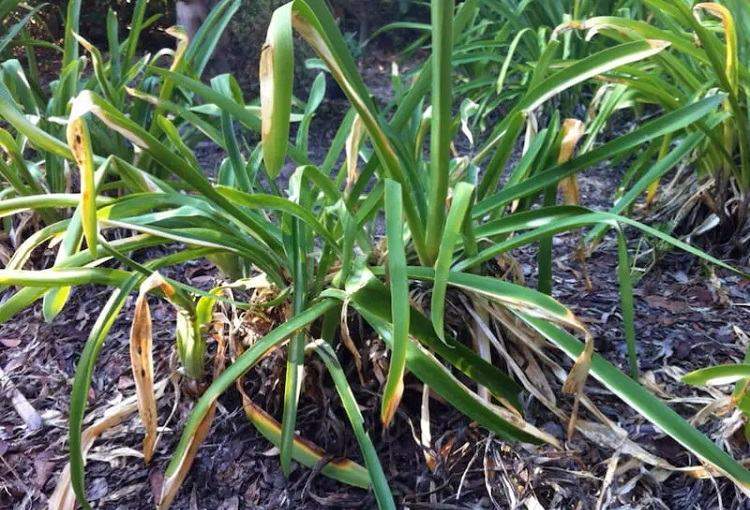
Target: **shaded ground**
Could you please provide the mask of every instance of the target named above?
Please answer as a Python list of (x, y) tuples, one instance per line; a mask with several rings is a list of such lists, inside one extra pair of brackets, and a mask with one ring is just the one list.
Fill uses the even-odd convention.
[[(664, 479), (665, 473), (631, 459), (615, 441), (593, 441), (578, 434), (560, 450), (508, 444), (493, 438), (437, 399), (430, 402), (434, 471), (427, 469), (418, 437), (421, 385), (409, 378), (403, 404), (393, 427), (384, 433), (378, 424), (378, 388), (372, 362), (366, 365), (364, 387), (353, 370), (348, 374), (399, 506), (414, 508), (507, 508), (522, 500), (532, 509), (535, 501), (545, 508), (596, 508), (611, 457), (618, 457), (618, 468), (603, 501), (613, 508), (739, 508), (747, 506), (727, 480), (696, 480), (679, 473)], [(44, 508), (67, 458), (67, 411), (75, 363), (87, 336), (109, 293), (104, 287), (78, 289), (63, 313), (51, 324), (43, 323), (38, 305), (0, 327), (0, 365), (5, 373), (0, 401), (0, 508)], [(714, 363), (741, 360), (747, 346), (738, 330), (750, 333), (750, 288), (747, 282), (720, 270), (712, 280), (706, 268), (690, 256), (670, 254), (657, 258), (650, 272), (636, 286), (640, 360), (646, 382), (685, 417), (692, 417), (716, 396), (675, 383), (680, 373)], [(373, 508), (374, 500), (364, 491), (337, 484), (305, 468), (296, 468), (287, 482), (281, 474), (276, 450), (251, 427), (241, 410), (239, 394), (233, 388), (222, 398), (215, 423), (173, 507), (177, 509), (294, 508)], [(86, 474), (90, 500), (99, 508), (150, 509), (162, 483), (162, 475), (192, 404), (191, 398), (169, 386), (159, 402), (160, 423), (164, 427), (152, 465), (145, 467), (138, 457), (143, 433), (135, 416), (102, 437), (91, 450)], [(583, 265), (575, 259), (575, 236), (564, 236), (555, 242), (555, 295), (589, 324), (599, 352), (621, 367), (626, 367), (615, 276), (616, 252), (607, 242)], [(324, 370), (311, 359), (299, 416), (300, 432), (335, 456), (348, 456), (361, 461), (330, 383), (320, 377)], [(109, 336), (98, 362), (89, 399), (90, 416), (99, 417), (104, 410), (134, 393), (127, 342), (134, 301), (131, 297)], [(628, 436), (650, 452), (678, 466), (698, 464), (696, 459), (591, 380), (586, 391), (602, 413), (628, 432)], [(283, 367), (281, 352), (275, 352), (245, 378), (247, 393), (276, 417), (280, 417)], [(169, 304), (152, 300), (157, 381), (169, 375), (173, 342), (173, 313)], [(585, 203), (603, 208), (617, 181), (617, 170), (605, 167), (587, 171), (580, 179)], [(723, 439), (722, 434), (737, 419), (708, 417), (700, 429), (730, 448), (737, 459), (750, 454), (740, 433)], [(527, 394), (523, 400), (528, 421), (564, 440), (564, 424)], [(209, 264), (195, 263), (170, 270), (169, 274), (203, 288), (211, 288), (217, 276)], [(11, 404), (12, 389), (9, 380), (45, 420), (38, 432), (30, 431)], [(376, 357), (384, 348), (364, 327), (351, 323), (364, 355)], [(534, 285), (533, 251), (515, 252), (528, 284)], [(201, 151), (201, 162), (212, 167), (220, 157), (207, 145)], [(570, 409), (572, 402), (555, 388), (560, 408)], [(571, 363), (550, 349), (549, 356), (568, 369)], [(339, 350), (345, 366), (351, 367), (346, 350)], [(464, 323), (458, 311), (454, 310), (455, 326)], [(37, 257), (37, 268), (47, 262)]]

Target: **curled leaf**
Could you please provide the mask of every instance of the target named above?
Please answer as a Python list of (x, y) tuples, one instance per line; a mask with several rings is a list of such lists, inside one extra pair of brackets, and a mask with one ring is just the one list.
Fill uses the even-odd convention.
[(270, 22), (265, 43), (261, 53), (259, 74), (261, 103), (261, 129), (263, 156), (269, 178), (278, 176), (285, 159), (289, 136), (292, 92), (294, 70), (293, 57), (293, 43), (291, 19), (292, 2), (275, 10)]
[[(243, 377), (239, 377), (236, 381), (236, 386), (242, 397), (243, 408), (247, 417), (260, 433), (275, 446), (279, 446), (281, 442), (281, 424), (254, 402), (247, 394), (243, 385)], [(320, 471), (323, 475), (338, 481), (366, 489), (370, 486), (370, 480), (367, 470), (359, 464), (348, 459), (333, 459), (325, 464)], [(317, 445), (295, 434), (292, 445), (292, 458), (311, 469), (326, 457), (326, 452)], [(242, 354), (243, 349), (240, 341), (235, 339), (234, 346), (236, 355)]]
[[(560, 149), (557, 160), (557, 164), (563, 164), (570, 160), (574, 153), (576, 145), (585, 132), (585, 124), (576, 118), (569, 118), (564, 121), (562, 127), (562, 137)], [(574, 173), (560, 181), (559, 188), (563, 194), (565, 205), (577, 205), (580, 201), (580, 196), (578, 184)]]
[(733, 93), (737, 94), (739, 83), (738, 50), (738, 41), (734, 18), (730, 10), (725, 6), (715, 2), (708, 2), (695, 4), (692, 11), (704, 10), (721, 20), (724, 31), (726, 45), (725, 68), (726, 76)]
[(81, 189), (80, 202), (84, 235), (92, 256), (97, 257), (97, 240), (98, 232), (96, 212), (96, 192), (93, 155), (89, 131), (85, 122), (74, 108), (68, 123), (66, 134), (68, 143), (80, 172)]
[(583, 350), (574, 363), (563, 386), (563, 392), (570, 394), (578, 394), (582, 391), (591, 363), (594, 347), (593, 336), (587, 332)]
[(152, 350), (152, 324), (150, 310), (147, 299), (147, 295), (150, 291), (159, 288), (167, 295), (173, 294), (173, 289), (156, 271), (141, 284), (138, 297), (136, 301), (134, 314), (130, 332), (130, 353), (132, 370), (136, 388), (136, 394), (139, 414), (145, 429), (143, 448), (144, 461), (147, 465), (152, 457), (156, 443), (158, 419), (154, 386), (154, 374)]

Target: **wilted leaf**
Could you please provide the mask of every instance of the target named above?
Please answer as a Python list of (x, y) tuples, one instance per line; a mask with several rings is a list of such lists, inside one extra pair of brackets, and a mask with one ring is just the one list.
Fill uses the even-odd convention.
[(69, 120), (66, 134), (69, 145), (80, 171), (81, 203), (82, 220), (84, 233), (90, 252), (96, 257), (97, 253), (97, 240), (98, 232), (96, 212), (96, 191), (95, 186), (93, 153), (89, 131), (85, 122), (81, 116), (81, 112), (74, 108)]
[(143, 453), (145, 464), (149, 463), (152, 457), (156, 443), (158, 422), (156, 402), (154, 390), (154, 375), (152, 349), (152, 324), (150, 310), (147, 299), (147, 295), (150, 291), (159, 288), (168, 296), (174, 292), (171, 286), (157, 273), (155, 272), (141, 284), (138, 297), (136, 301), (130, 335), (130, 356), (140, 417), (145, 429), (145, 435), (143, 443)]
[[(127, 417), (138, 409), (137, 397), (133, 396), (106, 410), (103, 417), (82, 432), (82, 454), (84, 458), (96, 439), (106, 431), (123, 422)], [(55, 489), (48, 502), (48, 510), (74, 510), (76, 506), (76, 498), (71, 483), (70, 463), (66, 465), (59, 478)], [(156, 398), (161, 397), (169, 380), (165, 379), (156, 384), (154, 388)]]
[[(557, 160), (557, 164), (563, 164), (570, 160), (574, 153), (576, 145), (585, 132), (585, 124), (578, 119), (570, 118), (563, 122), (561, 133), (562, 137), (560, 149)], [(565, 178), (559, 182), (559, 186), (563, 194), (565, 205), (577, 205), (580, 201), (580, 192), (575, 174)]]

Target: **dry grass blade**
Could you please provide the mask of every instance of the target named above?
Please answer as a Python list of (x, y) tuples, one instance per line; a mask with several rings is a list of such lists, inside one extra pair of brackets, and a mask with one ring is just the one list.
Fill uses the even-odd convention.
[(159, 288), (168, 296), (173, 292), (172, 288), (159, 274), (155, 272), (141, 284), (138, 297), (136, 301), (134, 314), (130, 332), (130, 353), (133, 376), (134, 377), (139, 414), (145, 429), (145, 435), (143, 443), (143, 451), (144, 461), (147, 465), (152, 458), (156, 443), (158, 422), (154, 384), (154, 374), (152, 350), (152, 324), (150, 310), (147, 299), (147, 295), (150, 291)]
[(340, 325), (341, 339), (344, 345), (351, 354), (354, 360), (360, 382), (365, 385), (365, 379), (364, 379), (362, 358), (350, 334), (348, 324), (348, 300), (344, 300), (342, 304), (340, 316)]
[[(133, 396), (106, 410), (103, 417), (82, 432), (82, 452), (84, 457), (96, 439), (106, 431), (120, 424), (138, 408), (137, 398)], [(48, 509), (53, 510), (74, 510), (76, 506), (76, 498), (71, 485), (70, 464), (67, 464), (60, 475), (55, 489), (48, 502)], [(168, 381), (164, 379), (154, 386), (156, 398), (161, 397)]]
[(562, 388), (564, 392), (575, 396), (575, 400), (568, 427), (568, 438), (571, 438), (576, 426), (577, 414), (579, 401), (590, 369), (592, 357), (594, 352), (594, 343), (593, 336), (587, 332), (586, 335), (584, 349), (574, 363)]
[[(594, 342), (593, 337), (589, 331), (579, 323), (582, 332), (585, 338), (585, 346), (572, 367), (562, 389), (567, 394), (576, 395), (568, 426), (568, 438), (572, 437), (576, 424), (579, 401), (588, 375), (594, 350)], [(564, 162), (569, 160), (573, 153), (576, 144), (582, 135), (584, 130), (581, 122), (575, 119), (566, 119), (563, 129), (563, 139), (559, 155), (558, 162)], [(567, 184), (566, 198), (578, 200), (578, 187), (574, 176), (570, 176), (573, 181)], [(567, 193), (572, 194), (567, 197)]]

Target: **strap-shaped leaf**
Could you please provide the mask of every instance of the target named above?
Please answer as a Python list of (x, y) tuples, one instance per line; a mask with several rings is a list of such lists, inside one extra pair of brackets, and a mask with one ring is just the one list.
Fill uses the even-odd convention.
[(190, 42), (185, 54), (185, 59), (196, 76), (200, 77), (202, 74), (222, 36), (232, 18), (239, 8), (241, 4), (241, 0), (223, 0), (216, 3), (209, 14), (203, 22), (193, 38)]
[(408, 167), (400, 156), (385, 124), (379, 117), (377, 110), (364, 84), (353, 59), (348, 51), (343, 37), (334, 19), (323, 0), (295, 0), (291, 2), (293, 11), (292, 20), (294, 29), (316, 52), (324, 61), (333, 76), (356, 110), (366, 128), (380, 164), (385, 172), (384, 176), (392, 178), (401, 184), (406, 191), (404, 195), (404, 209), (416, 250), (423, 261), (429, 260), (425, 239), (424, 227), (416, 201), (417, 194), (411, 192), (418, 182), (409, 171)]
[(395, 510), (396, 508), (385, 474), (369, 435), (364, 428), (364, 420), (345, 374), (330, 344), (320, 340), (312, 345), (315, 351), (323, 361), (332, 378), (358, 443), (366, 464), (379, 509), (384, 510)]
[(407, 344), (409, 340), (409, 326), (410, 313), (409, 290), (406, 272), (406, 261), (403, 238), (402, 187), (396, 182), (389, 179), (385, 183), (385, 200), (386, 232), (388, 252), (388, 279), (390, 284), (391, 304), (391, 313), (393, 328), (392, 336), (393, 340), (388, 374), (383, 392), (381, 407), (381, 421), (386, 427), (391, 423), (402, 397), (404, 387), (403, 378), (405, 373)]
[(281, 343), (293, 334), (336, 306), (336, 301), (329, 299), (325, 299), (308, 307), (306, 310), (287, 321), (260, 339), (247, 350), (231, 365), (215, 379), (196, 403), (186, 423), (178, 445), (175, 449), (171, 460), (165, 472), (165, 478), (175, 475), (191, 443), (191, 439), (216, 400), (234, 381), (248, 370), (270, 350)]
[(150, 310), (147, 299), (147, 295), (150, 291), (159, 288), (168, 295), (174, 289), (155, 271), (153, 274), (141, 283), (134, 310), (130, 333), (130, 352), (132, 371), (136, 388), (137, 403), (140, 417), (145, 429), (143, 448), (144, 463), (148, 464), (152, 457), (156, 444), (158, 419), (154, 387), (154, 374), (152, 344), (152, 322)]
[(452, 70), (454, 0), (433, 0), (431, 4), (432, 36), (432, 66), (430, 150), (430, 174), (427, 224), (426, 229), (426, 242), (430, 262), (438, 257), (437, 248), (443, 235), (446, 201), (449, 182), (450, 146), (453, 134), (452, 127), (452, 85), (453, 81)]
[[(542, 80), (539, 84), (527, 92), (516, 104), (511, 113), (533, 111), (548, 100), (561, 92), (598, 75), (615, 69), (623, 65), (639, 61), (659, 53), (669, 46), (669, 41), (653, 40), (640, 40), (622, 44), (608, 48), (575, 62), (563, 69)], [(512, 117), (507, 117), (496, 127), (496, 132), (502, 133), (506, 128)], [(498, 143), (500, 134), (488, 141), (487, 146), (492, 147)]]
[(626, 217), (604, 212), (577, 214), (569, 218), (564, 218), (557, 222), (547, 224), (489, 247), (481, 251), (475, 256), (461, 261), (454, 266), (454, 271), (463, 271), (476, 265), (491, 259), (514, 248), (531, 243), (551, 234), (573, 230), (581, 227), (600, 223), (614, 225), (618, 223), (634, 227), (647, 234), (658, 238), (677, 248), (703, 259), (715, 265), (731, 271), (737, 274), (746, 275), (746, 273), (701, 250), (657, 229)]
[[(370, 484), (369, 474), (365, 468), (349, 459), (334, 459), (325, 463), (321, 470), (322, 474), (340, 482), (365, 489), (369, 488)], [(243, 399), (243, 407), (248, 418), (258, 431), (268, 440), (277, 447), (280, 445), (281, 431), (281, 426), (274, 418), (253, 402), (239, 384), (240, 379), (238, 379), (238, 387)], [(326, 452), (317, 445), (296, 434), (293, 443), (292, 457), (298, 462), (310, 468), (314, 468), (327, 457)]]
[(259, 79), (260, 83), (263, 155), (267, 173), (272, 180), (277, 177), (284, 163), (289, 137), (292, 92), (294, 73), (292, 22), (292, 2), (275, 9), (268, 28), (266, 41), (261, 52)]
[(725, 96), (716, 95), (701, 100), (666, 114), (644, 124), (630, 133), (619, 137), (577, 157), (568, 162), (537, 174), (515, 185), (506, 187), (499, 192), (484, 199), (473, 208), (474, 218), (480, 218), (489, 212), (495, 210), (512, 201), (537, 192), (578, 171), (621, 153), (633, 149), (650, 140), (685, 128), (715, 110)]
[[(461, 344), (454, 342), (447, 345), (436, 336), (430, 322), (416, 311), (412, 310), (410, 322), (413, 336), (421, 342), (407, 342), (407, 369), (434, 391), (466, 415), (488, 429), (507, 439), (556, 444), (556, 440), (525, 421), (515, 409), (511, 411), (488, 402), (481, 398), (462, 383), (428, 350), (419, 344), (423, 343), (479, 384), (485, 386), (507, 405), (516, 400), (517, 385), (501, 372)], [(392, 328), (388, 291), (377, 279), (365, 277), (365, 281), (355, 284), (352, 289), (338, 297), (343, 300), (348, 298), (350, 303), (376, 331), (390, 348), (392, 344)]]
[(435, 277), (431, 299), (431, 319), (438, 337), (444, 340), (444, 319), (445, 301), (448, 275), (453, 258), (455, 246), (459, 239), (461, 232), (473, 195), (473, 186), (463, 182), (456, 185), (441, 241), (435, 267)]
[(68, 121), (67, 134), (68, 142), (80, 172), (81, 202), (80, 206), (84, 235), (90, 250), (95, 257), (97, 252), (97, 239), (98, 235), (96, 213), (96, 188), (94, 174), (93, 154), (90, 134), (85, 120), (74, 111)]
[[(590, 373), (607, 388), (660, 429), (703, 460), (733, 480), (746, 495), (750, 494), (750, 472), (700, 432), (648, 390), (621, 372), (601, 356), (595, 353), (592, 358)], [(577, 339), (554, 324), (519, 313), (518, 316), (573, 359), (577, 358), (583, 350), (583, 344)]]
[[(79, 250), (81, 245), (83, 234), (84, 208), (82, 203), (77, 207), (72, 216), (57, 253), (55, 261), (55, 265), (66, 259)], [(61, 288), (52, 289), (45, 295), (42, 309), (44, 318), (48, 322), (52, 320), (58, 315), (65, 305), (70, 295), (71, 287), (59, 287)], [(112, 159), (108, 158), (96, 171), (94, 177), (94, 184), (95, 190), (100, 185), (105, 176)], [(95, 252), (91, 254), (95, 257)]]
[(705, 385), (712, 386), (725, 385), (734, 383), (750, 376), (750, 364), (744, 363), (739, 364), (733, 364), (719, 365), (696, 370), (684, 375), (681, 380), (689, 385), (700, 386)]
[(214, 202), (253, 234), (273, 248), (281, 248), (280, 241), (267, 233), (263, 224), (256, 218), (234, 205), (227, 199), (216, 191), (200, 170), (171, 150), (147, 131), (119, 111), (95, 93), (85, 90), (75, 100), (74, 109), (81, 115), (90, 112), (112, 129), (120, 133), (135, 145), (147, 151), (164, 167), (188, 183)]

